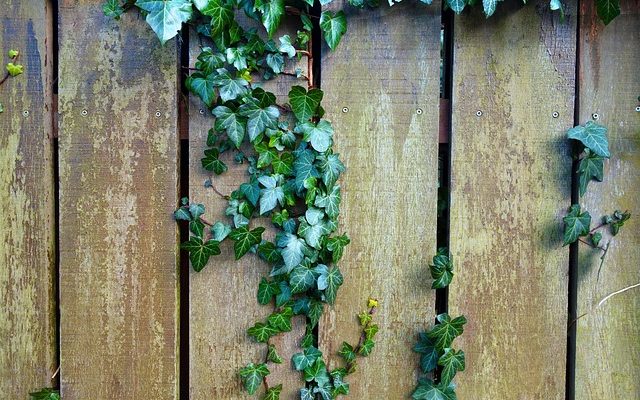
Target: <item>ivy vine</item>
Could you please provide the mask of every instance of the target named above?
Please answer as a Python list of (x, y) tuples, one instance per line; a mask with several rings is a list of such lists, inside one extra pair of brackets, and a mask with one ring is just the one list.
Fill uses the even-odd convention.
[[(4, 76), (0, 80), (0, 86), (6, 82), (10, 77), (15, 77), (24, 73), (24, 69), (23, 65), (18, 64), (17, 61), (20, 54), (21, 53), (17, 50), (12, 49), (8, 51), (8, 56), (11, 61), (5, 65), (6, 72)], [(0, 113), (4, 113), (4, 106), (0, 100)]]

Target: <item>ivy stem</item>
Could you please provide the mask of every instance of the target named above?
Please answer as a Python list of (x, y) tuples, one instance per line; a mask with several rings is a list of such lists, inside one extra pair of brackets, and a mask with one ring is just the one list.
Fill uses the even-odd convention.
[(289, 108), (276, 103), (275, 106), (282, 111), (287, 113), (291, 113), (293, 111)]
[(230, 196), (222, 193), (211, 183), (209, 186), (214, 192), (222, 198), (226, 200), (229, 200), (230, 198)]
[(203, 217), (199, 217), (201, 222), (204, 223), (204, 224), (212, 227), (213, 225), (213, 224), (204, 218)]
[[(354, 349), (354, 354), (359, 354), (366, 338), (366, 334), (365, 329), (368, 328), (371, 323), (371, 321), (369, 321), (363, 328), (357, 345)], [(347, 371), (351, 371), (356, 362), (355, 359), (354, 360), (347, 363), (346, 369)], [(375, 312), (376, 308), (375, 306), (370, 308), (368, 312), (369, 315), (373, 315)]]
[(310, 58), (312, 58), (312, 54), (309, 51), (305, 50), (297, 50), (295, 51), (299, 54), (301, 54)]
[[(270, 342), (269, 338), (266, 342), (267, 350), (265, 357), (264, 364), (267, 364), (269, 361), (269, 349), (271, 345)], [(267, 376), (264, 376), (263, 379), (263, 386), (268, 393), (269, 387), (267, 380)]]
[(284, 71), (280, 73), (282, 74), (281, 75), (291, 76), (304, 79), (308, 81), (309, 83), (310, 79), (308, 76), (307, 76), (303, 74), (298, 75), (298, 74), (290, 72)]
[(584, 240), (585, 239), (579, 238), (578, 240), (582, 243), (587, 245), (595, 249), (598, 249), (602, 251), (606, 252), (606, 248), (600, 247), (601, 246), (596, 246), (589, 242)]
[(609, 224), (605, 223), (601, 223), (601, 224), (595, 227), (591, 230), (589, 232), (590, 234), (603, 227)]

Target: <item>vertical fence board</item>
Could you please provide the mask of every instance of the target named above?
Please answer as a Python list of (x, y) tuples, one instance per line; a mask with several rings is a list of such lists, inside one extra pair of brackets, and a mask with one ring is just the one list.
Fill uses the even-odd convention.
[(0, 371), (0, 392), (7, 398), (26, 398), (29, 392), (44, 386), (51, 386), (51, 377), (56, 365), (54, 280), (55, 242), (52, 136), (51, 108), (52, 104), (51, 79), (53, 69), (51, 63), (51, 9), (40, 0), (24, 1), (5, 0), (0, 3), (0, 59), (2, 63), (1, 79), (6, 73), (4, 66), (8, 61), (9, 49), (19, 49), (20, 55), (16, 63), (24, 65), (24, 74), (6, 80), (0, 88), (0, 100), (5, 110), (0, 115), (0, 251)]
[(487, 22), (478, 9), (455, 19), (452, 136), (451, 243), (456, 272), (450, 291), (449, 303), (452, 316), (465, 314), (469, 321), (464, 334), (454, 345), (465, 350), (468, 369), (456, 379), (460, 398), (479, 399), (564, 399), (565, 379), (569, 250), (562, 246), (562, 218), (570, 202), (571, 166), (565, 132), (573, 123), (574, 106), (576, 2), (564, 2), (567, 21), (561, 24), (558, 13), (551, 14), (547, 1), (537, 1), (522, 7), (514, 3), (500, 3), (498, 13)]
[(163, 47), (137, 12), (131, 12), (117, 22), (105, 17), (99, 0), (74, 1), (65, 0), (60, 3), (59, 97), (60, 101), (60, 194), (61, 388), (64, 399), (175, 399), (178, 393), (177, 356), (178, 325), (177, 232), (172, 213), (177, 203), (177, 65), (175, 39)]
[[(191, 270), (189, 283), (190, 353), (190, 399), (254, 399), (243, 388), (237, 372), (249, 362), (260, 363), (265, 359), (266, 345), (255, 342), (245, 331), (257, 322), (264, 321), (273, 310), (270, 306), (264, 306), (257, 303), (257, 289), (261, 278), (267, 276), (270, 270), (267, 264), (254, 255), (248, 254), (239, 261), (235, 260), (232, 243), (224, 243), (221, 247), (222, 254), (211, 258), (207, 267), (201, 273)], [(229, 194), (249, 178), (246, 163), (239, 165), (233, 161), (233, 152), (228, 152), (220, 156), (230, 169), (219, 177), (201, 167), (201, 161), (209, 129), (213, 128), (215, 120), (198, 97), (191, 95), (189, 110), (189, 159), (190, 199), (194, 202), (203, 203), (207, 210), (206, 217), (213, 221), (231, 222), (224, 212), (229, 203), (203, 184), (208, 178), (219, 192)], [(291, 368), (290, 360), (293, 353), (300, 351), (298, 345), (304, 333), (304, 320), (300, 317), (293, 317), (293, 330), (270, 339), (270, 343), (275, 345), (284, 361), (281, 365), (269, 364), (270, 374), (268, 378), (269, 385), (283, 384), (282, 400), (299, 399), (299, 388), (304, 386), (300, 374)], [(287, 76), (279, 76), (273, 80), (262, 82), (264, 89), (275, 94), (280, 105), (288, 102), (288, 92), (293, 85), (306, 86), (306, 81)], [(191, 33), (190, 64), (194, 64), (203, 44), (196, 33)], [(263, 237), (272, 240), (276, 233), (269, 218), (261, 218), (255, 226), (263, 226), (267, 228)], [(290, 22), (284, 20), (280, 31), (275, 34), (275, 38), (285, 34), (295, 37), (296, 27)], [(286, 71), (293, 71), (299, 66), (304, 74), (308, 74), (307, 61), (304, 57), (297, 65), (287, 61)], [(247, 145), (244, 154), (251, 154), (254, 150)], [(264, 31), (263, 26), (257, 26), (259, 33)], [(261, 387), (257, 395), (263, 394)]]
[[(589, 183), (586, 196), (581, 199), (584, 207), (592, 214), (592, 226), (600, 224), (600, 217), (617, 209), (630, 211), (633, 216), (612, 241), (598, 278), (601, 254), (581, 244), (578, 278), (578, 315), (586, 314), (577, 321), (576, 368), (576, 399), (592, 400), (610, 398), (630, 400), (640, 398), (640, 287), (611, 298), (599, 308), (597, 303), (610, 293), (640, 282), (640, 230), (637, 216), (640, 211), (638, 192), (640, 185), (640, 115), (634, 108), (640, 105), (640, 78), (637, 71), (640, 60), (640, 2), (632, 0), (621, 1), (622, 14), (606, 27), (598, 20), (593, 2), (581, 2), (579, 108), (580, 124), (590, 120), (595, 112), (600, 116), (598, 122), (608, 128), (611, 160), (605, 163), (604, 183)], [(603, 245), (609, 241), (610, 235), (604, 234)]]
[[(402, 399), (409, 395), (417, 382), (418, 356), (411, 350), (418, 332), (430, 324), (434, 317), (434, 292), (431, 287), (428, 265), (435, 252), (437, 203), (440, 58), (440, 5), (436, 2), (431, 6), (405, 3), (362, 11), (346, 6), (348, 30), (335, 52), (330, 52), (325, 46), (322, 61), (322, 88), (325, 92), (324, 108), (335, 129), (335, 147), (348, 169), (339, 182), (342, 192), (340, 227), (350, 235), (351, 241), (340, 264), (345, 280), (334, 307), (327, 308), (320, 325), (320, 346), (334, 368), (342, 364), (336, 354), (344, 340), (356, 345), (360, 335), (357, 314), (365, 309), (367, 298), (376, 297), (382, 302), (374, 320), (381, 326), (372, 355), (362, 361), (352, 380), (351, 393), (352, 398)], [(346, 5), (345, 1), (334, 1), (328, 8), (336, 10)]]

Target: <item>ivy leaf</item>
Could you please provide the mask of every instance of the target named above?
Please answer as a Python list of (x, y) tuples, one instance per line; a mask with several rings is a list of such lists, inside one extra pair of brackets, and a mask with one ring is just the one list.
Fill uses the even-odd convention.
[(369, 339), (365, 339), (361, 346), (359, 350), (359, 354), (366, 357), (367, 356), (371, 353), (375, 344), (374, 340)]
[(268, 389), (264, 397), (263, 396), (263, 400), (278, 400), (280, 399), (280, 395), (282, 391), (282, 384), (278, 384), (280, 385), (273, 386)]
[(453, 263), (448, 254), (448, 250), (445, 248), (439, 248), (433, 259), (433, 265), (429, 266), (432, 277), (434, 281), (431, 288), (435, 289), (444, 288), (450, 284), (453, 278)]
[(344, 247), (350, 243), (350, 240), (345, 233), (344, 235), (328, 238), (326, 246), (328, 250), (332, 252), (332, 262), (336, 263), (341, 259), (344, 251)]
[(268, 347), (267, 360), (277, 364), (281, 364), (283, 361), (282, 357), (277, 353), (277, 351), (276, 347), (272, 344), (271, 343)]
[(291, 58), (295, 57), (296, 53), (296, 49), (295, 48), (292, 44), (291, 39), (289, 35), (283, 35), (283, 36), (279, 38), (280, 44), (278, 50), (283, 53), (286, 53), (289, 58)]
[(279, 252), (274, 243), (270, 242), (262, 242), (258, 247), (258, 255), (263, 259), (269, 263), (275, 264), (283, 260)]
[(247, 334), (252, 337), (257, 341), (261, 343), (266, 343), (269, 338), (279, 333), (277, 329), (269, 324), (260, 323), (256, 323), (255, 325), (247, 330)]
[(274, 106), (270, 106), (262, 108), (258, 101), (250, 99), (239, 108), (240, 115), (248, 117), (247, 128), (249, 135), (250, 142), (254, 142), (257, 137), (264, 132), (266, 128), (277, 128), (277, 121), (280, 115), (279, 110)]
[(270, 39), (274, 35), (280, 24), (281, 19), (284, 14), (285, 10), (284, 5), (284, 0), (268, 0), (258, 7), (262, 15), (261, 19), (264, 26), (265, 27)]
[(225, 63), (226, 59), (224, 55), (220, 53), (214, 53), (210, 47), (204, 47), (201, 52), (198, 56), (195, 64), (195, 68), (201, 71), (206, 75), (209, 75), (213, 73), (219, 68), (223, 67)]
[(430, 372), (436, 369), (438, 364), (439, 354), (432, 341), (428, 336), (426, 332), (419, 333), (419, 340), (414, 346), (413, 350), (416, 352), (421, 354), (420, 362), (420, 366), (422, 370), (425, 374)]
[(213, 76), (212, 85), (219, 88), (220, 96), (223, 102), (234, 100), (238, 97), (247, 93), (248, 91), (248, 82), (242, 78), (232, 78), (228, 71), (223, 68), (217, 69), (217, 75)]
[(304, 377), (307, 382), (315, 381), (318, 385), (318, 386), (322, 387), (329, 383), (330, 379), (324, 362), (322, 359), (318, 359), (311, 365), (304, 370)]
[(188, 251), (190, 260), (193, 267), (196, 272), (201, 271), (206, 265), (210, 257), (220, 254), (219, 242), (212, 240), (205, 242), (199, 237), (193, 236), (188, 241), (181, 244), (181, 248)]
[(209, 0), (206, 6), (200, 10), (202, 14), (211, 17), (211, 36), (216, 36), (223, 32), (226, 27), (230, 25), (234, 18), (233, 10), (230, 5), (226, 4), (223, 0)]
[(288, 282), (284, 281), (280, 281), (278, 285), (279, 292), (276, 296), (276, 307), (280, 307), (287, 303), (290, 300), (292, 296), (291, 290), (289, 285)]
[(333, 129), (330, 123), (324, 119), (315, 124), (308, 121), (297, 126), (296, 131), (303, 133), (303, 140), (310, 142), (311, 146), (317, 151), (321, 153), (325, 152), (332, 144)]
[(350, 363), (354, 361), (355, 360), (357, 355), (356, 354), (354, 350), (353, 346), (346, 342), (343, 342), (340, 350), (338, 353), (345, 361), (346, 363)]
[(295, 175), (294, 185), (297, 192), (301, 193), (304, 188), (304, 183), (307, 179), (320, 177), (320, 174), (314, 164), (316, 157), (311, 150), (306, 149), (296, 153), (296, 158), (293, 164), (294, 175)]
[(605, 158), (593, 153), (587, 148), (585, 151), (585, 157), (581, 159), (578, 167), (579, 181), (579, 193), (582, 197), (586, 192), (588, 183), (593, 179), (601, 182), (603, 180), (604, 168), (604, 159)]
[(300, 391), (300, 399), (303, 400), (315, 400), (315, 397), (311, 389), (303, 388)]
[(282, 311), (271, 314), (268, 318), (268, 322), (270, 326), (276, 329), (280, 332), (287, 332), (291, 331), (292, 327), (292, 323), (291, 319), (293, 315), (292, 307), (285, 307)]
[(190, 0), (137, 0), (135, 4), (138, 7), (147, 12), (146, 21), (158, 37), (163, 45), (169, 40), (177, 35), (178, 32), (181, 28), (183, 23), (187, 22), (192, 16), (192, 4)]
[(580, 205), (575, 204), (570, 207), (569, 214), (563, 218), (565, 224), (564, 233), (564, 241), (563, 246), (567, 245), (576, 241), (581, 236), (588, 235), (591, 221), (591, 215), (586, 211), (581, 213)]
[(286, 266), (289, 268), (293, 268), (301, 263), (302, 259), (303, 259), (306, 246), (305, 242), (293, 234), (285, 232), (277, 235), (277, 245), (282, 248), (282, 256)]
[(217, 221), (213, 226), (211, 230), (213, 236), (213, 240), (220, 242), (226, 238), (229, 234), (231, 231), (231, 227), (227, 224)]
[(614, 236), (618, 234), (620, 229), (624, 224), (626, 221), (630, 219), (631, 215), (629, 212), (621, 212), (618, 210), (616, 210), (613, 215), (613, 221), (611, 224), (611, 231)]
[(567, 137), (570, 139), (578, 140), (594, 153), (602, 157), (609, 158), (610, 156), (608, 147), (607, 128), (597, 124), (592, 121), (588, 121), (584, 126), (579, 125), (568, 130)]
[(440, 379), (440, 384), (444, 386), (448, 386), (451, 382), (458, 371), (464, 371), (465, 367), (465, 355), (463, 351), (457, 351), (448, 347), (438, 361), (438, 365), (443, 366)]
[(421, 379), (418, 386), (412, 395), (412, 400), (456, 400), (457, 398), (454, 392), (453, 385), (445, 386), (440, 384), (436, 385), (431, 380), (427, 379)]
[(466, 318), (462, 316), (457, 317), (452, 320), (446, 312), (437, 316), (437, 320), (439, 323), (434, 326), (426, 335), (432, 340), (434, 345), (438, 351), (442, 351), (446, 348), (449, 348), (455, 338), (463, 333), (463, 327), (466, 322)]
[(245, 132), (245, 128), (244, 121), (235, 113), (229, 108), (225, 106), (218, 106), (212, 111), (216, 118), (215, 127), (217, 131), (226, 131), (229, 138), (234, 144), (239, 149), (244, 138)]
[(22, 65), (17, 65), (13, 63), (9, 62), (11, 63), (6, 64), (6, 69), (8, 72), (10, 76), (14, 77), (20, 75), (24, 72), (23, 67)]
[(619, 0), (596, 0), (596, 6), (598, 15), (605, 25), (607, 25), (616, 17), (620, 14), (620, 9)]
[(284, 205), (284, 201), (285, 195), (282, 187), (278, 186), (276, 178), (272, 176), (263, 176), (258, 179), (261, 185), (265, 188), (261, 189), (260, 200), (260, 215), (263, 215), (276, 207), (278, 203), (282, 206)]
[(483, 7), (486, 17), (489, 17), (494, 14), (497, 4), (498, 0), (483, 0)]
[(315, 278), (312, 271), (308, 268), (301, 265), (294, 268), (290, 274), (289, 283), (291, 290), (292, 294), (305, 292), (313, 286), (315, 282)]
[(275, 53), (271, 53), (267, 55), (266, 60), (267, 66), (272, 70), (274, 74), (279, 74), (284, 71), (285, 62), (284, 57), (280, 54)]
[(332, 393), (332, 397), (336, 399), (338, 395), (349, 395), (349, 383), (345, 382), (343, 378), (347, 375), (347, 371), (343, 368), (339, 368), (333, 370), (330, 374), (333, 379), (333, 385), (334, 389)]
[(341, 173), (345, 171), (345, 166), (340, 160), (338, 154), (322, 154), (317, 157), (319, 171), (322, 172), (322, 178), (324, 183), (326, 187), (331, 187), (335, 184)]
[(316, 197), (314, 205), (317, 207), (323, 208), (328, 216), (333, 219), (337, 218), (339, 214), (339, 207), (341, 200), (340, 187), (336, 185), (332, 188), (330, 192), (326, 194), (322, 193)]
[[(105, 16), (115, 18), (113, 19), (119, 20), (121, 15), (125, 12), (121, 5), (119, 0), (108, 0), (102, 7), (103, 12)], [(9, 56), (13, 59), (14, 57)]]
[(322, 11), (320, 19), (320, 27), (323, 32), (324, 38), (331, 50), (335, 49), (339, 43), (347, 28), (347, 24), (346, 17), (343, 11), (339, 11), (335, 14), (330, 11)]
[(242, 48), (235, 48), (231, 47), (226, 49), (226, 54), (227, 62), (232, 65), (238, 70), (243, 70), (247, 68), (247, 58)]
[(279, 174), (286, 176), (293, 174), (293, 165), (295, 158), (291, 153), (287, 152), (283, 152), (278, 156), (273, 159), (272, 164), (274, 173)]
[(259, 304), (264, 305), (268, 304), (276, 293), (276, 288), (273, 283), (268, 281), (266, 278), (262, 278), (258, 286), (257, 298)]
[(292, 357), (292, 363), (294, 367), (297, 371), (301, 371), (313, 365), (316, 361), (322, 357), (322, 353), (318, 349), (313, 346), (309, 346), (300, 353), (295, 353)]
[(254, 207), (257, 206), (260, 194), (260, 188), (257, 180), (253, 179), (252, 178), (251, 182), (247, 183), (246, 182), (240, 185), (240, 190), (245, 197), (249, 200)]
[(200, 72), (195, 72), (187, 78), (185, 83), (188, 90), (193, 93), (199, 96), (208, 107), (211, 107), (216, 99), (216, 96), (214, 88), (214, 82), (215, 74), (206, 75)]
[(323, 97), (323, 92), (319, 89), (311, 89), (308, 91), (300, 86), (293, 86), (288, 94), (291, 107), (294, 114), (298, 120), (305, 122), (307, 121), (315, 115)]
[(201, 159), (201, 161), (203, 168), (209, 171), (213, 171), (217, 176), (227, 171), (227, 166), (219, 158), (219, 150), (215, 148), (211, 148), (213, 149), (208, 149), (204, 151), (205, 157)]
[(462, 12), (466, 5), (465, 0), (447, 0), (446, 2), (449, 7), (453, 11), (457, 14), (459, 14)]
[(51, 388), (44, 388), (36, 392), (29, 393), (30, 399), (31, 400), (59, 400), (62, 398), (61, 397), (58, 390)]
[(182, 207), (179, 207), (174, 213), (174, 218), (177, 220), (191, 221), (192, 217), (188, 210)]
[(203, 237), (205, 225), (199, 218), (194, 220), (189, 223), (189, 228), (192, 233), (196, 236), (199, 237)]
[(262, 383), (263, 378), (270, 374), (270, 372), (266, 365), (267, 364), (258, 364), (250, 363), (245, 367), (240, 370), (239, 374), (243, 383), (245, 388), (251, 395), (255, 393)]
[(265, 230), (265, 227), (258, 227), (250, 231), (247, 226), (242, 226), (231, 231), (229, 236), (234, 242), (234, 249), (236, 261), (243, 256), (249, 251), (251, 247), (260, 243), (262, 235)]
[(315, 299), (311, 299), (309, 303), (309, 310), (307, 314), (310, 320), (310, 327), (313, 328), (316, 326), (324, 310), (324, 306), (323, 303)]
[[(343, 284), (343, 277), (338, 267), (337, 266), (329, 269), (329, 271), (325, 278), (323, 278), (326, 282), (326, 288), (324, 292), (326, 300), (329, 304), (334, 304), (339, 287)], [(320, 278), (318, 278), (318, 284), (320, 284)]]

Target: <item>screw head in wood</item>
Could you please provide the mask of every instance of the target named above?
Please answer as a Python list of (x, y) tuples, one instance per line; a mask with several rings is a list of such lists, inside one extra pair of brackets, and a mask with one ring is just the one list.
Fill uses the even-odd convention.
[(23, 111), (23, 115), (24, 117), (28, 117), (30, 113), (28, 110), (24, 110), (26, 111)]
[(423, 110), (419, 108), (416, 110), (416, 114), (418, 115), (422, 115), (423, 111)]
[(347, 113), (349, 111), (348, 107), (343, 107), (342, 110), (343, 113)]
[(156, 118), (157, 117), (160, 117), (161, 115), (161, 113), (158, 109), (155, 113)]
[(599, 114), (597, 113), (593, 113), (592, 115), (592, 119), (594, 120), (598, 120), (599, 118)]
[(87, 116), (88, 115), (88, 111), (85, 109), (81, 111), (81, 115), (83, 116)]
[(482, 116), (483, 112), (481, 110), (477, 110), (479, 111), (476, 111), (476, 116), (478, 117)]
[(554, 118), (558, 118), (559, 117), (559, 113), (556, 111), (555, 110), (552, 114), (553, 119)]
[(202, 109), (200, 109), (199, 112), (202, 116), (204, 114), (204, 110)]
[(635, 109), (636, 112), (640, 112), (640, 106), (636, 106)]

